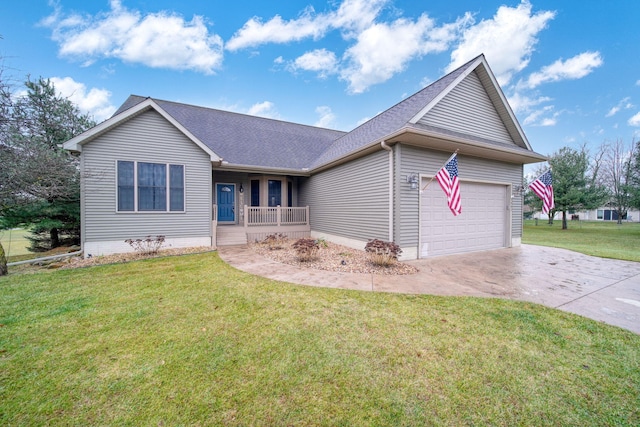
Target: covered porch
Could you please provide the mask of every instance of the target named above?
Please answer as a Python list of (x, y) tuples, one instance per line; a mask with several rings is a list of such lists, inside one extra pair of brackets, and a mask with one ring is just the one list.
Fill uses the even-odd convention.
[(269, 235), (279, 233), (293, 239), (309, 237), (310, 233), (309, 214), (309, 207), (264, 207), (244, 205), (240, 210), (238, 223), (231, 224), (219, 221), (219, 212), (218, 205), (213, 205), (212, 217), (214, 238), (217, 246), (241, 245), (262, 240)]
[(305, 177), (298, 176), (247, 172), (239, 171), (214, 169), (212, 171), (212, 221), (213, 245), (218, 246), (240, 245), (263, 240), (266, 236), (277, 233), (285, 234), (290, 238), (301, 238), (310, 236), (310, 217), (309, 206), (299, 206), (298, 193), (299, 181)]

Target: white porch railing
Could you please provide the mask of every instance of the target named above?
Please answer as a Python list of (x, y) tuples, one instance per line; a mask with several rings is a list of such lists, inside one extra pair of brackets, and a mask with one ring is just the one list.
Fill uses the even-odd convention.
[(279, 227), (284, 226), (305, 225), (309, 226), (309, 207), (257, 207), (244, 205), (244, 223), (245, 227), (262, 226), (274, 226)]

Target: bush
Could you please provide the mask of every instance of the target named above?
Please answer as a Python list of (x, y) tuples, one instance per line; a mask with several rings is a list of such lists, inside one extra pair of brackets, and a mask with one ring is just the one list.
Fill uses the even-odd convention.
[(371, 239), (365, 246), (365, 251), (370, 254), (370, 261), (374, 264), (380, 266), (389, 266), (393, 264), (397, 261), (398, 255), (402, 253), (402, 251), (398, 245), (393, 242), (388, 242), (377, 239)]
[(310, 261), (316, 258), (320, 247), (317, 241), (313, 239), (307, 238), (301, 238), (295, 242), (292, 246), (296, 251), (298, 256), (298, 259), (302, 262)]
[(127, 243), (138, 253), (146, 255), (152, 255), (157, 254), (160, 249), (165, 241), (165, 236), (159, 235), (152, 238), (151, 236), (147, 236), (143, 239), (128, 239), (124, 241)]
[(283, 248), (283, 246), (287, 239), (286, 235), (282, 233), (276, 233), (267, 236), (262, 242), (264, 244), (268, 246), (269, 250), (279, 250)]

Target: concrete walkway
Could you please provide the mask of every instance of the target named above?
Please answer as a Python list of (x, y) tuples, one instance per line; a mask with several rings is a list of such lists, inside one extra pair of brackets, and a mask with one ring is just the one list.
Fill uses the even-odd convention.
[(532, 302), (578, 314), (624, 328), (640, 334), (640, 263), (597, 258), (562, 249), (529, 245), (514, 248), (418, 260), (406, 262), (418, 268), (419, 272), (413, 275), (393, 276), (333, 272), (299, 268), (275, 262), (257, 254), (245, 246), (219, 247), (219, 255), (227, 263), (240, 270), (276, 280), (312, 286), (370, 291), (457, 296), (495, 297)]

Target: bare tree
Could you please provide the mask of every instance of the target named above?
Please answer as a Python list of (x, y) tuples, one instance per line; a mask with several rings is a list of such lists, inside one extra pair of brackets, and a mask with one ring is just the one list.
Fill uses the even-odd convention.
[(615, 142), (602, 144), (600, 150), (603, 154), (602, 161), (602, 182), (606, 187), (609, 193), (609, 204), (616, 213), (618, 225), (622, 223), (622, 220), (626, 218), (628, 209), (632, 207), (633, 199), (633, 167), (636, 154), (637, 145), (634, 140), (631, 144), (625, 144), (622, 139), (617, 139)]

